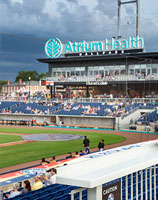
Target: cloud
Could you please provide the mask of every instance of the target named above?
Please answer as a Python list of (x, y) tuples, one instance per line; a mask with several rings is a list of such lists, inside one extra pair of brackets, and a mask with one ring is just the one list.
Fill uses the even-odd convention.
[[(16, 34), (25, 35), (30, 37), (41, 38), (46, 40), (52, 37), (57, 37), (64, 41), (70, 40), (73, 41), (80, 41), (85, 40), (89, 41), (94, 40), (102, 40), (106, 38), (110, 38), (113, 36), (117, 36), (117, 0), (85, 0), (19, 0), (0, 0), (0, 4), (1, 10), (0, 14), (1, 24), (1, 32), (6, 32), (12, 34)], [(36, 62), (36, 58), (44, 57), (44, 47), (45, 41), (42, 41), (34, 39), (30, 39), (6, 36), (5, 37), (1, 36), (1, 61), (0, 66), (3, 66), (6, 61), (5, 70), (10, 72), (11, 63), (15, 71), (22, 68), (20, 66), (32, 66), (29, 64)], [(154, 0), (149, 1), (145, 0), (141, 4), (141, 15), (140, 32), (142, 37), (144, 37), (146, 49), (152, 51), (157, 51), (158, 42), (157, 38), (158, 26), (158, 18), (144, 21), (145, 18), (149, 18), (156, 14), (158, 2)], [(130, 4), (121, 6), (121, 34), (123, 38), (127, 38), (129, 36), (135, 36), (135, 17), (135, 6)], [(35, 69), (47, 71), (47, 67), (38, 68), (36, 64)], [(20, 64), (24, 62), (24, 65)]]

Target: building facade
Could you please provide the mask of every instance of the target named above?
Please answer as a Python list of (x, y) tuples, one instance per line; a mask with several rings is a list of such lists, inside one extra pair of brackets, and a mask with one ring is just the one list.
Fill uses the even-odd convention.
[(48, 94), (49, 92), (49, 91), (46, 86), (41, 86), (40, 81), (24, 81), (20, 80), (17, 82), (11, 83), (8, 79), (7, 84), (6, 84), (2, 87), (1, 94), (3, 96), (10, 96), (14, 97), (19, 96), (27, 96), (25, 97), (32, 96), (36, 96), (42, 94), (40, 95)]
[(52, 96), (55, 97), (57, 93), (61, 93), (69, 97), (75, 96), (78, 97), (93, 97), (112, 94), (118, 97), (132, 97), (130, 98), (139, 97), (150, 97), (158, 95), (158, 52), (145, 52), (137, 50), (128, 50), (124, 51), (112, 51), (107, 53), (103, 52), (95, 53), (91, 54), (65, 55), (65, 57), (56, 58), (52, 58), (38, 59), (39, 62), (47, 63), (48, 67), (49, 77), (46, 79), (54, 82), (52, 89)]

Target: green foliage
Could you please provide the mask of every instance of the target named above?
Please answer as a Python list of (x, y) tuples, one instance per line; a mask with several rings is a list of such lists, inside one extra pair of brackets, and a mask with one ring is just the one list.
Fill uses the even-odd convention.
[(18, 74), (15, 81), (19, 81), (17, 80), (22, 79), (22, 81), (29, 81), (29, 76), (30, 78), (30, 80), (34, 81), (38, 81), (44, 77), (45, 77), (49, 74), (47, 73), (42, 72), (41, 74), (38, 74), (38, 72), (34, 70), (35, 71), (22, 71), (18, 72)]
[[(64, 141), (48, 142), (35, 142), (31, 143), (21, 144), (14, 146), (2, 147), (0, 153), (1, 160), (0, 164), (0, 168), (11, 166), (32, 161), (39, 160), (43, 157), (47, 158), (52, 156), (53, 155), (57, 156), (58, 155), (62, 155), (71, 152), (79, 151), (84, 148), (83, 147), (83, 139), (79, 139), (77, 140)], [(119, 143), (125, 140), (125, 137), (119, 136), (112, 134), (107, 134), (95, 132), (73, 131), (64, 131), (61, 129), (59, 130), (34, 129), (12, 128), (0, 128), (0, 132), (20, 133), (37, 134), (70, 134), (87, 135), (87, 136), (90, 140), (90, 148), (94, 148), (97, 147), (98, 143), (101, 139), (104, 139), (105, 143), (105, 145), (111, 145), (109, 144)], [(111, 133), (113, 133), (112, 130)]]
[(6, 84), (7, 82), (8, 81), (0, 80), (0, 91), (1, 93), (2, 86)]

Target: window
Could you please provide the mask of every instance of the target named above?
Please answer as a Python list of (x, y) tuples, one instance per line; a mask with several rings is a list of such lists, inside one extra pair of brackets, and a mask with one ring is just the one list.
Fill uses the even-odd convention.
[(152, 73), (156, 74), (157, 73), (157, 69), (156, 68), (152, 68)]

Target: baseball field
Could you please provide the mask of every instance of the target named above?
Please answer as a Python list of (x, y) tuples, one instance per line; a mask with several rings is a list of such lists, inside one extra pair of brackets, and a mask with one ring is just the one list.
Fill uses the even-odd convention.
[(44, 128), (30, 128), (4, 127), (0, 127), (0, 168), (3, 168), (23, 163), (39, 160), (44, 157), (45, 158), (49, 158), (54, 155), (56, 156), (66, 154), (69, 152), (73, 152), (83, 150), (83, 139), (70, 140), (66, 141), (31, 141), (24, 143), (22, 141), (21, 135), (32, 134), (71, 134), (84, 136), (85, 134), (89, 138), (90, 142), (90, 148), (95, 148), (98, 146), (98, 142), (102, 139), (104, 139), (106, 145), (114, 144), (122, 142), (126, 140), (126, 138), (122, 136), (116, 135), (112, 132), (106, 134), (98, 131), (82, 130), (72, 130)]

